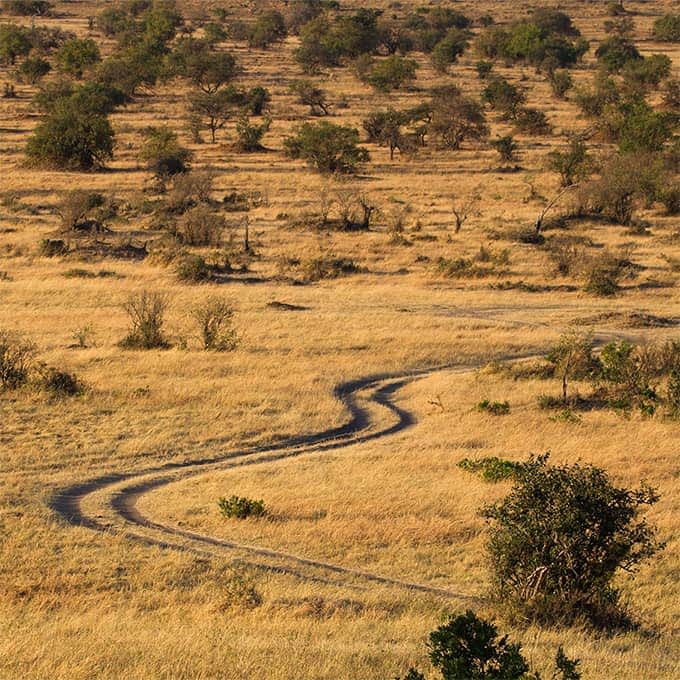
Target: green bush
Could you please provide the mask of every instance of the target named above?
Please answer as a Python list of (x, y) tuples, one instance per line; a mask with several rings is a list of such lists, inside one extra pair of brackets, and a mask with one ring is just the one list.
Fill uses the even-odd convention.
[(488, 551), (492, 572), (493, 594), (509, 615), (525, 620), (535, 620), (551, 624), (584, 620), (598, 626), (609, 627), (627, 623), (627, 617), (619, 602), (619, 594), (611, 582), (620, 570), (632, 571), (637, 564), (653, 555), (664, 546), (656, 540), (654, 529), (638, 517), (642, 506), (655, 504), (659, 497), (648, 485), (635, 490), (613, 486), (605, 470), (589, 465), (549, 466), (547, 455), (532, 458), (519, 469), (511, 493), (503, 499), (486, 507), (482, 513), (491, 522)]
[(608, 72), (618, 73), (630, 62), (643, 59), (641, 55), (632, 41), (627, 38), (619, 36), (611, 36), (602, 43), (595, 52), (598, 61)]
[(493, 78), (482, 92), (482, 101), (489, 105), (492, 110), (500, 111), (506, 119), (514, 119), (520, 107), (526, 100), (526, 95), (523, 90), (502, 78)]
[(283, 40), (286, 36), (287, 32), (284, 19), (280, 12), (273, 10), (264, 13), (260, 15), (250, 29), (248, 35), (248, 42), (250, 47), (265, 49), (275, 42)]
[(491, 482), (497, 482), (512, 478), (516, 475), (522, 464), (499, 458), (494, 456), (474, 460), (467, 458), (461, 460), (457, 465), (462, 469), (479, 475), (484, 481)]
[(316, 124), (306, 123), (301, 126), (294, 135), (284, 139), (284, 144), (289, 155), (293, 158), (300, 158), (320, 172), (325, 173), (351, 174), (357, 171), (359, 165), (369, 159), (368, 151), (362, 147), (358, 146), (359, 134), (357, 130), (349, 126), (341, 126), (323, 121)]
[(32, 46), (30, 36), (27, 29), (12, 23), (0, 23), (0, 59), (6, 64), (13, 66), (18, 58), (29, 54)]
[(99, 49), (93, 39), (71, 39), (63, 44), (56, 53), (56, 58), (58, 69), (62, 72), (77, 78), (82, 78), (84, 71), (101, 61), (101, 57)]
[(104, 166), (105, 161), (113, 157), (114, 132), (107, 116), (79, 108), (76, 102), (66, 100), (56, 104), (54, 109), (43, 122), (38, 125), (26, 146), (26, 155), (36, 163), (64, 170), (68, 169), (85, 171)]
[(496, 416), (505, 415), (510, 413), (510, 405), (508, 401), (500, 402), (493, 402), (486, 399), (478, 403), (477, 408), (478, 411), (488, 413)]
[(431, 53), (431, 60), (434, 67), (439, 73), (446, 73), (449, 66), (456, 63), (458, 59), (465, 51), (469, 44), (469, 40), (467, 31), (455, 28), (451, 28), (447, 33), (435, 46)]
[(375, 62), (366, 75), (367, 82), (376, 89), (383, 92), (387, 92), (395, 89), (399, 89), (415, 80), (418, 65), (416, 61), (395, 55), (392, 55), (384, 59)]
[[(470, 609), (463, 614), (449, 615), (446, 621), (430, 634), (428, 646), (430, 660), (433, 666), (439, 670), (443, 680), (541, 680), (540, 674), (535, 671), (530, 673), (529, 665), (522, 655), (520, 643), (509, 643), (507, 635), (499, 638), (496, 626), (480, 618)], [(578, 669), (581, 661), (567, 657), (560, 645), (555, 656), (555, 670), (551, 676), (551, 680), (579, 680), (581, 675)], [(412, 667), (405, 676), (403, 680), (425, 680), (425, 676)]]
[(511, 135), (506, 135), (490, 142), (490, 146), (497, 151), (502, 162), (512, 162), (516, 157), (516, 153), (518, 146)]
[(47, 60), (40, 57), (32, 57), (24, 60), (18, 69), (17, 73), (21, 81), (33, 85), (37, 83), (51, 71), (51, 65)]
[(213, 278), (213, 269), (202, 256), (195, 254), (189, 254), (181, 257), (176, 266), (175, 272), (179, 281), (187, 283), (200, 283), (208, 281)]
[(222, 515), (226, 518), (230, 518), (245, 519), (249, 517), (260, 517), (266, 515), (266, 508), (263, 500), (255, 500), (244, 497), (233, 495), (228, 498), (220, 498), (218, 501), (218, 506)]
[(667, 14), (655, 20), (653, 28), (653, 35), (657, 40), (669, 42), (680, 42), (680, 14)]
[(10, 14), (24, 16), (44, 16), (48, 14), (54, 4), (46, 0), (6, 0), (5, 5), (5, 11)]
[(236, 146), (237, 150), (244, 153), (255, 152), (263, 150), (262, 139), (269, 129), (271, 125), (271, 118), (266, 118), (260, 125), (252, 123), (246, 115), (242, 115), (237, 121), (236, 126), (237, 139)]
[(191, 152), (179, 144), (177, 134), (165, 125), (161, 127), (149, 127), (144, 132), (144, 142), (139, 154), (140, 161), (146, 162), (148, 168), (157, 178), (167, 178), (188, 171)]

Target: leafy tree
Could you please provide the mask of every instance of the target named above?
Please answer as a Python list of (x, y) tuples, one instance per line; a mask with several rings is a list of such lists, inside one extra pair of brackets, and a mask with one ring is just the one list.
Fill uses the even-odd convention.
[(409, 116), (403, 112), (400, 112), (393, 109), (389, 109), (385, 111), (379, 111), (372, 113), (364, 120), (362, 124), (369, 136), (369, 141), (375, 142), (380, 145), (389, 147), (390, 160), (394, 160), (394, 151), (398, 148), (401, 152), (405, 145), (406, 140), (402, 127), (409, 122)]
[(568, 384), (570, 380), (587, 378), (593, 374), (598, 366), (593, 353), (593, 345), (591, 337), (580, 333), (574, 330), (570, 330), (562, 335), (558, 343), (550, 352), (547, 357), (548, 362), (552, 364), (555, 375), (560, 379), (562, 387), (562, 400), (565, 405), (568, 401)]
[(434, 67), (438, 72), (443, 73), (447, 71), (449, 66), (455, 63), (460, 55), (462, 55), (469, 45), (468, 33), (460, 29), (452, 28), (447, 33), (436, 45), (431, 54), (431, 60)]
[(295, 94), (299, 103), (306, 105), (310, 107), (310, 112), (313, 116), (329, 115), (328, 104), (325, 92), (308, 80), (297, 80), (291, 82), (290, 87), (291, 93)]
[(584, 618), (597, 625), (619, 624), (625, 620), (612, 580), (619, 570), (633, 572), (637, 564), (654, 554), (664, 546), (655, 539), (655, 530), (639, 517), (641, 506), (654, 504), (659, 496), (645, 484), (635, 491), (614, 486), (604, 470), (590, 465), (549, 466), (547, 454), (529, 460), (516, 475), (513, 489), (508, 496), (483, 510), (491, 525), (488, 547), (495, 597), (518, 616), (554, 623)]
[(492, 110), (501, 111), (505, 119), (513, 119), (517, 116), (517, 111), (526, 100), (526, 95), (523, 90), (502, 78), (493, 78), (482, 92), (482, 101), (488, 104)]
[(638, 98), (626, 102), (617, 108), (605, 121), (611, 131), (618, 140), (621, 153), (627, 154), (645, 152), (658, 152), (671, 137), (673, 132), (673, 123), (671, 118), (667, 113), (654, 111), (644, 99)]
[(596, 51), (596, 56), (600, 64), (609, 72), (618, 73), (628, 63), (632, 61), (641, 60), (642, 57), (633, 42), (627, 38), (619, 36), (611, 36), (600, 45)]
[(650, 88), (655, 88), (661, 81), (669, 76), (671, 72), (672, 62), (670, 58), (664, 54), (654, 54), (639, 60), (634, 60), (629, 62), (623, 67), (622, 72), (624, 87), (629, 91), (635, 94), (639, 92), (643, 93)]
[(655, 20), (653, 28), (653, 35), (658, 40), (668, 42), (680, 42), (680, 14), (667, 14)]
[(240, 74), (240, 70), (233, 55), (227, 52), (214, 52), (208, 43), (202, 40), (184, 39), (178, 45), (175, 50), (168, 55), (167, 62), (167, 68), (168, 74), (187, 78), (206, 93), (213, 94), (225, 84), (230, 82)]
[(0, 26), (0, 60), (11, 66), (15, 64), (18, 57), (25, 56), (30, 52), (32, 45), (28, 31), (24, 28), (12, 23), (2, 23)]
[(561, 186), (566, 187), (571, 186), (588, 175), (591, 169), (590, 157), (588, 156), (586, 144), (581, 140), (575, 138), (570, 141), (568, 148), (564, 151), (554, 150), (548, 154), (548, 168), (559, 173), (561, 177)]
[(218, 129), (222, 129), (227, 121), (232, 115), (237, 105), (241, 103), (242, 93), (230, 86), (211, 93), (200, 91), (190, 95), (190, 111), (206, 120), (206, 124), (211, 133), (212, 144), (216, 142), (216, 133)]
[(191, 155), (190, 151), (179, 144), (177, 134), (165, 125), (161, 127), (148, 127), (144, 133), (144, 142), (139, 154), (140, 160), (146, 163), (149, 170), (153, 172), (155, 176), (161, 179), (186, 172)]
[(114, 132), (106, 115), (81, 108), (70, 98), (56, 103), (53, 110), (49, 113), (45, 121), (39, 124), (28, 141), (26, 147), (26, 154), (33, 161), (60, 169), (88, 170), (103, 166), (106, 160), (113, 156)]
[(368, 151), (362, 147), (358, 146), (359, 134), (357, 130), (349, 126), (340, 126), (323, 121), (316, 124), (306, 123), (301, 126), (295, 135), (284, 139), (284, 144), (289, 155), (294, 158), (302, 158), (321, 173), (335, 173), (346, 174), (356, 172), (359, 165), (369, 159)]
[(547, 7), (538, 7), (530, 11), (531, 22), (537, 26), (543, 35), (553, 34), (558, 34), (568, 36), (576, 36), (581, 35), (579, 31), (573, 24), (571, 17), (562, 11)]
[(107, 7), (97, 14), (96, 21), (97, 26), (106, 37), (115, 37), (132, 30), (134, 23), (133, 16), (122, 7)]
[(376, 89), (385, 92), (400, 88), (404, 85), (413, 81), (416, 76), (416, 71), (418, 66), (416, 61), (395, 55), (392, 55), (384, 59), (376, 62), (369, 71), (365, 79)]
[(84, 71), (101, 61), (101, 55), (96, 43), (91, 39), (76, 39), (65, 42), (59, 49), (56, 54), (56, 59), (58, 68), (61, 72), (66, 73), (77, 78), (82, 78)]
[(273, 43), (283, 40), (286, 36), (287, 32), (284, 19), (280, 12), (276, 11), (269, 11), (259, 16), (249, 31), (248, 40), (249, 46), (264, 49)]
[(119, 89), (130, 97), (134, 96), (140, 87), (152, 87), (156, 84), (162, 69), (162, 59), (160, 54), (145, 43), (138, 45), (132, 46), (121, 52), (104, 60), (99, 66), (96, 73), (96, 80)]
[(378, 28), (380, 39), (380, 44), (389, 56), (398, 53), (404, 55), (413, 50), (413, 40), (407, 28), (400, 21), (394, 20), (383, 21), (382, 19), (378, 24)]
[(46, 75), (51, 71), (51, 65), (47, 60), (40, 57), (30, 57), (25, 59), (18, 69), (17, 73), (22, 82), (26, 82), (32, 85), (37, 83)]
[(462, 94), (459, 89), (454, 86), (446, 86), (435, 91), (432, 101), (432, 108), (431, 121), (428, 127), (429, 132), (441, 141), (445, 147), (457, 150), (466, 139), (473, 139), (478, 140), (486, 138), (489, 132), (482, 106), (476, 101)]
[(592, 118), (596, 118), (602, 115), (605, 108), (609, 105), (618, 103), (622, 97), (616, 82), (610, 77), (605, 74), (598, 74), (591, 88), (576, 88), (576, 92), (575, 101), (585, 115)]

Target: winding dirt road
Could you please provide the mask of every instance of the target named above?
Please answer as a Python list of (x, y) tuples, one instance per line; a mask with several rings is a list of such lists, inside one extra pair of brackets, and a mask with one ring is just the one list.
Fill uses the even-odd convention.
[[(474, 596), (426, 584), (406, 581), (388, 576), (321, 561), (260, 546), (242, 544), (192, 532), (177, 526), (163, 524), (143, 514), (138, 507), (138, 500), (145, 494), (178, 481), (215, 471), (269, 463), (310, 453), (342, 449), (400, 432), (415, 423), (414, 416), (393, 403), (393, 394), (411, 382), (440, 371), (461, 373), (477, 370), (482, 364), (447, 366), (426, 370), (372, 376), (340, 384), (334, 391), (335, 397), (342, 401), (349, 413), (346, 424), (313, 434), (295, 437), (273, 445), (233, 451), (212, 458), (162, 465), (142, 471), (101, 476), (59, 490), (50, 501), (51, 508), (70, 524), (105, 532), (116, 532), (151, 546), (190, 552), (203, 556), (226, 556), (236, 563), (258, 569), (294, 575), (299, 578), (366, 588), (369, 583), (389, 585), (448, 598), (476, 600)], [(538, 357), (541, 353), (503, 356), (509, 361)], [(595, 339), (597, 344), (622, 336), (618, 334), (604, 333)]]

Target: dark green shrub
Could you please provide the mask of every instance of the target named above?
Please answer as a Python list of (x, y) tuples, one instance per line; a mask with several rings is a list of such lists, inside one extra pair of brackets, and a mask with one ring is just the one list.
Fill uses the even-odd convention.
[(82, 78), (84, 71), (102, 60), (99, 49), (93, 39), (71, 39), (63, 44), (56, 53), (56, 58), (58, 69), (62, 72), (77, 78)]
[(627, 620), (619, 602), (619, 594), (611, 582), (619, 570), (629, 571), (663, 547), (655, 538), (655, 531), (639, 517), (641, 506), (654, 504), (659, 498), (649, 486), (631, 490), (614, 486), (605, 470), (589, 465), (548, 466), (548, 454), (528, 460), (518, 471), (511, 493), (500, 501), (485, 508), (483, 514), (491, 523), (488, 547), (494, 596), (511, 616), (550, 623), (586, 620), (596, 625), (608, 627), (622, 624)]
[(418, 66), (417, 61), (396, 55), (392, 55), (384, 59), (375, 62), (366, 75), (366, 81), (372, 86), (378, 90), (385, 92), (400, 88), (407, 84), (411, 84), (415, 79)]
[(228, 498), (220, 498), (218, 504), (221, 514), (226, 518), (230, 518), (245, 519), (249, 517), (260, 517), (266, 515), (266, 509), (263, 500), (255, 500), (244, 497), (240, 497), (233, 495)]
[(480, 60), (476, 62), (475, 67), (477, 73), (480, 80), (484, 80), (488, 79), (491, 74), (493, 70), (494, 64), (492, 61)]
[(222, 298), (216, 297), (209, 297), (204, 303), (193, 309), (192, 315), (198, 326), (204, 350), (221, 352), (234, 350), (238, 344), (238, 337), (233, 325), (234, 308), (230, 302)]
[(6, 64), (13, 66), (16, 62), (17, 58), (25, 56), (30, 52), (32, 45), (28, 30), (22, 27), (12, 23), (0, 23), (0, 59)]
[(493, 78), (482, 92), (482, 101), (487, 104), (493, 110), (501, 112), (506, 119), (515, 119), (518, 110), (526, 100), (526, 95), (523, 90), (502, 78)]
[(495, 149), (498, 153), (502, 162), (511, 162), (515, 160), (518, 147), (511, 135), (506, 135), (490, 142), (491, 147)]
[(250, 47), (265, 49), (275, 42), (281, 41), (286, 37), (287, 33), (285, 22), (283, 17), (279, 11), (268, 11), (258, 17), (250, 29), (248, 35), (248, 42)]
[(247, 116), (243, 115), (238, 120), (236, 124), (237, 141), (236, 146), (237, 150), (244, 153), (255, 152), (263, 150), (262, 139), (269, 129), (271, 124), (271, 119), (267, 118), (260, 124), (253, 124)]
[(202, 256), (195, 254), (187, 254), (178, 261), (175, 272), (179, 281), (187, 283), (201, 283), (209, 281), (213, 278), (213, 269)]
[(230, 82), (242, 72), (234, 57), (229, 52), (216, 51), (205, 41), (191, 38), (181, 40), (177, 46), (166, 58), (166, 74), (188, 79), (204, 92), (210, 94), (217, 92), (222, 86)]
[(562, 187), (567, 187), (572, 185), (588, 176), (592, 168), (592, 163), (587, 151), (586, 143), (575, 138), (570, 141), (568, 148), (564, 151), (560, 151), (556, 150), (549, 153), (547, 158), (549, 169), (560, 174)]
[(607, 258), (603, 259), (598, 259), (589, 266), (586, 271), (586, 281), (584, 287), (585, 291), (599, 297), (609, 297), (614, 296), (620, 291), (620, 287), (619, 283), (622, 277), (621, 269), (617, 263)]
[(35, 383), (37, 388), (47, 392), (55, 396), (77, 396), (82, 394), (85, 390), (85, 384), (74, 374), (54, 367), (46, 366), (40, 366)]
[(329, 173), (350, 174), (356, 172), (360, 164), (366, 162), (369, 158), (368, 152), (365, 148), (358, 146), (359, 132), (353, 127), (336, 125), (323, 121), (316, 124), (305, 123), (298, 129), (295, 135), (284, 139), (284, 144), (289, 155), (293, 158), (301, 158), (321, 173)]
[(653, 28), (653, 35), (657, 40), (669, 42), (680, 42), (680, 14), (667, 14), (655, 20)]
[(618, 73), (627, 64), (632, 61), (641, 60), (642, 57), (633, 42), (627, 38), (619, 36), (611, 36), (602, 43), (598, 48), (595, 53), (599, 63), (609, 72)]
[(478, 403), (477, 410), (481, 412), (485, 412), (496, 416), (510, 414), (510, 405), (508, 401), (500, 402), (492, 402), (486, 399)]
[(457, 465), (462, 469), (479, 475), (484, 481), (491, 482), (499, 482), (514, 477), (522, 464), (499, 458), (494, 456), (474, 460), (467, 458), (461, 460)]
[(28, 141), (26, 147), (26, 154), (33, 162), (64, 170), (70, 169), (84, 171), (103, 166), (105, 161), (113, 157), (114, 132), (106, 115), (80, 109), (75, 102), (68, 100), (56, 103), (53, 111), (49, 113), (45, 121), (39, 124)]
[(552, 130), (551, 126), (544, 112), (538, 109), (532, 108), (528, 108), (522, 107), (516, 113), (514, 119), (514, 125), (517, 130), (525, 134), (534, 135), (547, 135), (551, 134)]
[(447, 33), (435, 46), (431, 53), (431, 60), (434, 67), (439, 73), (447, 73), (448, 67), (457, 62), (459, 56), (463, 55), (469, 44), (469, 39), (467, 31), (455, 28), (451, 28)]
[(0, 329), (0, 389), (5, 390), (15, 389), (26, 383), (35, 357), (36, 349), (34, 344), (26, 340), (18, 333)]
[(144, 132), (144, 142), (139, 154), (139, 159), (147, 164), (147, 168), (160, 178), (167, 178), (188, 171), (191, 152), (179, 144), (177, 134), (166, 126), (147, 128)]
[(167, 297), (159, 293), (146, 291), (131, 295), (123, 306), (129, 317), (130, 327), (128, 334), (120, 343), (122, 347), (133, 349), (144, 349), (167, 348), (169, 343), (164, 334), (163, 328), (165, 315), (168, 303)]
[(6, 0), (5, 5), (5, 11), (10, 14), (24, 16), (44, 16), (48, 14), (54, 4), (46, 0)]
[(328, 115), (329, 113), (327, 97), (326, 93), (309, 80), (295, 80), (290, 83), (290, 90), (292, 94), (296, 95), (298, 103), (310, 106), (310, 113), (315, 116)]
[(17, 73), (21, 81), (27, 83), (34, 85), (38, 82), (51, 71), (51, 65), (47, 60), (40, 57), (32, 57), (24, 60), (18, 69)]

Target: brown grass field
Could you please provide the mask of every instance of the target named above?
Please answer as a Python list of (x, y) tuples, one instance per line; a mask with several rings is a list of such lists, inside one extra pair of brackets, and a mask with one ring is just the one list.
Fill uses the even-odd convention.
[[(638, 212), (650, 225), (643, 237), (621, 226), (586, 220), (569, 225), (570, 232), (614, 251), (622, 248), (640, 268), (614, 299), (585, 294), (582, 279), (556, 276), (546, 252), (512, 236), (534, 220), (560, 182), (544, 165), (547, 152), (566, 145), (566, 132), (588, 127), (572, 100), (555, 100), (544, 77), (528, 67), (498, 65), (498, 72), (528, 87), (530, 105), (544, 109), (555, 131), (547, 137), (518, 136), (520, 172), (500, 173), (496, 152), (487, 145), (466, 144), (457, 152), (426, 147), (414, 157), (389, 159), (388, 150), (367, 143), (372, 158), (357, 177), (343, 181), (324, 177), (283, 153), (283, 138), (310, 115), (289, 93), (288, 82), (302, 75), (293, 58), (297, 37), (266, 50), (248, 49), (243, 42), (225, 42), (246, 71), (238, 83), (271, 89), (273, 122), (262, 153), (240, 154), (233, 149), (234, 121), (220, 131), (217, 144), (193, 144), (186, 130), (186, 83), (174, 80), (147, 91), (111, 116), (116, 135), (115, 157), (103, 171), (82, 174), (27, 166), (23, 146), (40, 117), (30, 105), (35, 86), (17, 85), (17, 99), (0, 99), (0, 328), (20, 331), (37, 344), (39, 360), (76, 373), (89, 387), (82, 396), (61, 399), (27, 388), (0, 393), (0, 678), (229, 678), (386, 680), (415, 665), (427, 670), (426, 638), (446, 614), (472, 607), (519, 641), (534, 668), (548, 674), (558, 644), (580, 660), (584, 678), (672, 679), (680, 677), (679, 422), (599, 410), (582, 413), (579, 422), (561, 422), (536, 406), (539, 394), (560, 392), (557, 381), (514, 380), (490, 361), (543, 355), (573, 323), (602, 340), (624, 337), (638, 341), (680, 339), (679, 219), (642, 207)], [(581, 628), (510, 627), (487, 600), (486, 529), (479, 508), (509, 491), (510, 483), (488, 485), (455, 465), (464, 457), (495, 455), (518, 461), (550, 449), (554, 463), (582, 461), (604, 467), (618, 485), (633, 486), (646, 479), (662, 496), (647, 514), (668, 547), (617, 584), (641, 627), (606, 637)], [(223, 282), (194, 285), (179, 282), (156, 244), (163, 235), (137, 207), (147, 200), (151, 174), (136, 160), (144, 127), (161, 123), (171, 126), (194, 153), (194, 167), (214, 169), (216, 198), (234, 190), (251, 196), (248, 272), (237, 271)], [(132, 206), (100, 241), (149, 245), (150, 255), (137, 261), (89, 251), (84, 240), (65, 257), (42, 257), (37, 249), (41, 239), (58, 237), (57, 201), (73, 187), (102, 191)], [(329, 94), (333, 122), (360, 124), (371, 109), (418, 104), (442, 80), (479, 95), (473, 47), (442, 77), (422, 54), (415, 88), (377, 95), (345, 67), (314, 77)], [(381, 209), (368, 233), (321, 232), (289, 227), (289, 218), (318, 208), (320, 194), (349, 189), (365, 192)], [(137, 527), (110, 505), (131, 482), (123, 479), (82, 499), (82, 511), (105, 531), (70, 524), (54, 510), (55, 493), (91, 479), (130, 472), (144, 481), (168, 477), (134, 499), (134, 511), (149, 524)], [(117, 346), (129, 324), (122, 304), (142, 288), (168, 295), (167, 329), (172, 348), (136, 352)], [(233, 302), (240, 346), (227, 354), (201, 351), (190, 311), (215, 293)], [(419, 371), (416, 379), (394, 377), (359, 389), (354, 402), (368, 415), (365, 432), (351, 433), (335, 447), (286, 445), (286, 440), (339, 427), (349, 421), (347, 406), (333, 390), (338, 384), (371, 376), (395, 376)], [(641, 53), (665, 52), (672, 58), (674, 77), (680, 77), (680, 43), (655, 43), (650, 36), (655, 17), (678, 8), (671, 0), (629, 1)], [(330, 255), (352, 259), (361, 270), (349, 276), (300, 285), (280, 262)], [(57, 2), (55, 13), (36, 22), (94, 36), (105, 55), (115, 44), (87, 27), (87, 19), (109, 2)], [(508, 260), (482, 278), (448, 279), (436, 273), (436, 259), (475, 256), (484, 247)], [(588, 40), (602, 41), (606, 2), (559, 2)], [(233, 494), (265, 500), (267, 516), (242, 522), (222, 518), (216, 501)], [(500, 22), (516, 19), (525, 7), (486, 1), (446, 3), (475, 19), (488, 11)], [(479, 192), (483, 198), (459, 234), (454, 233), (451, 206)], [(261, 4), (177, 1), (187, 16), (205, 6), (224, 5), (247, 20)], [(511, 414), (496, 418), (475, 408), (483, 398), (510, 401)], [(407, 423), (394, 429), (397, 412), (372, 399), (382, 386)], [(638, 327), (634, 312), (670, 319), (668, 327)], [(114, 272), (116, 276), (85, 278), (63, 276), (75, 267)], [(587, 83), (594, 73), (592, 48), (573, 78)], [(239, 243), (245, 213), (229, 213), (230, 234)], [(407, 223), (400, 243), (389, 227), (402, 212)], [(243, 466), (235, 454), (263, 447), (281, 455), (253, 454)], [(490, 112), (491, 138), (511, 129)], [(73, 336), (88, 325), (93, 340), (80, 349)], [(0, 83), (11, 79), (10, 69), (0, 65)]]

